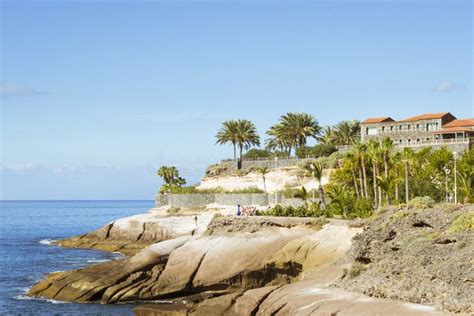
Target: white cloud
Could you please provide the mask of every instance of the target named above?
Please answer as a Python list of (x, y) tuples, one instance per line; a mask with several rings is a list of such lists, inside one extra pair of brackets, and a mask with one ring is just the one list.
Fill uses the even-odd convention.
[(8, 83), (0, 83), (0, 96), (3, 97), (14, 97), (27, 96), (31, 96), (45, 94), (45, 92), (43, 91), (35, 90), (21, 85)]
[(433, 89), (433, 91), (441, 93), (445, 93), (450, 92), (457, 90), (460, 90), (465, 88), (464, 86), (448, 80), (445, 80), (438, 82)]

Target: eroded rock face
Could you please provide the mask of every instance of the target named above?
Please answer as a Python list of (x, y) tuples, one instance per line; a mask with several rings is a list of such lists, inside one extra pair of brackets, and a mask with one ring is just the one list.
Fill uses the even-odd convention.
[(55, 242), (56, 244), (64, 247), (75, 248), (89, 248), (103, 250), (113, 252), (120, 252), (126, 255), (131, 255), (135, 254), (150, 244), (183, 236), (198, 236), (204, 233), (214, 214), (209, 213), (193, 216), (183, 216), (165, 217), (150, 213), (122, 218), (110, 223), (97, 230), (81, 236), (76, 236)]
[[(254, 233), (249, 232), (218, 235), (184, 236), (151, 245), (132, 257), (87, 267), (83, 269), (52, 274), (31, 289), (30, 295), (70, 301), (111, 303), (158, 299), (172, 297), (181, 297), (203, 293), (220, 295), (259, 287), (286, 284), (298, 279), (304, 272), (333, 261), (342, 256), (350, 244), (350, 240), (358, 230), (344, 226), (327, 225), (321, 231), (315, 231), (307, 227), (265, 227)], [(328, 246), (324, 245), (328, 237), (335, 234), (340, 236), (339, 241)]]
[(473, 265), (474, 243), (474, 235), (472, 231), (454, 232), (450, 229), (454, 220), (463, 214), (474, 211), (474, 205), (461, 207), (439, 208), (420, 210), (390, 210), (378, 216), (366, 226), (363, 233), (354, 238), (354, 244), (350, 252), (353, 265), (340, 285), (346, 289), (354, 290), (375, 297), (398, 299), (414, 303), (433, 304), (441, 309), (469, 314), (474, 312), (474, 269)]

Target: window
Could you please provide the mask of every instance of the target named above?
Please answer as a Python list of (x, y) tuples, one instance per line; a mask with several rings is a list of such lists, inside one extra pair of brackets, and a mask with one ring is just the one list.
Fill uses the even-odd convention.
[(390, 126), (390, 131), (393, 131), (394, 127), (392, 126)]
[(369, 128), (366, 128), (366, 135), (370, 134), (369, 133)]
[(426, 141), (430, 141), (430, 138), (428, 137), (427, 136)]
[(417, 124), (416, 127), (417, 130), (419, 130), (419, 124)]
[(377, 128), (375, 127), (370, 127), (368, 128), (367, 129), (367, 135), (376, 135), (377, 133)]
[(382, 132), (386, 131), (385, 130), (385, 126), (382, 126)]
[(409, 129), (410, 131), (410, 127), (411, 127), (409, 123), (407, 126), (408, 131)]
[(418, 137), (417, 142), (418, 143), (420, 143), (420, 139)]
[(399, 143), (402, 144), (403, 140), (401, 139), (400, 138)]
[(399, 125), (399, 130), (402, 130), (402, 125)]
[(426, 126), (426, 131), (429, 131), (429, 123), (427, 123)]
[(412, 143), (411, 142), (411, 139), (408, 139), (408, 144)]

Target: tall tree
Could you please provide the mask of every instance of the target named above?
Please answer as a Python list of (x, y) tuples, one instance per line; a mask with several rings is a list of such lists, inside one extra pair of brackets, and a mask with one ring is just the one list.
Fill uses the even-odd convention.
[(331, 126), (327, 126), (322, 128), (320, 135), (316, 138), (320, 144), (325, 145), (335, 145), (335, 135), (334, 128), (331, 127)]
[(359, 142), (357, 142), (352, 145), (352, 149), (354, 153), (358, 160), (359, 167), (359, 171), (361, 182), (362, 180), (361, 189), (363, 186), (364, 197), (367, 198), (369, 197), (368, 191), (367, 178), (367, 172), (366, 168), (367, 158), (367, 145)]
[(235, 162), (237, 159), (237, 152), (236, 154), (238, 139), (238, 125), (237, 121), (233, 120), (229, 120), (222, 123), (222, 126), (216, 135), (216, 140), (217, 138), (216, 144), (222, 145), (225, 144), (229, 143), (233, 145), (233, 155)]
[(263, 182), (264, 188), (265, 193), (267, 193), (266, 182), (266, 177), (265, 177), (269, 172), (269, 168), (265, 166), (266, 167), (261, 167), (256, 170), (258, 173), (262, 175)]
[(384, 174), (388, 179), (389, 173), (389, 164), (391, 156), (395, 147), (392, 140), (388, 137), (385, 137), (380, 144), (380, 149), (381, 151), (384, 164)]
[(381, 191), (378, 186), (376, 178), (379, 174), (379, 166), (381, 155), (381, 153), (379, 143), (371, 139), (368, 143), (368, 151), (370, 159), (372, 163), (373, 188), (374, 200), (375, 208), (378, 209), (381, 207)]
[(357, 181), (357, 178), (355, 169), (355, 162), (356, 158), (354, 154), (350, 150), (346, 155), (343, 160), (343, 163), (350, 169), (353, 182), (353, 186), (354, 186), (357, 198), (359, 198), (361, 195)]
[(253, 146), (260, 146), (260, 138), (257, 132), (256, 126), (252, 122), (247, 120), (240, 119), (236, 121), (237, 136), (236, 134), (237, 145), (239, 149), (239, 154), (240, 160), (242, 160), (243, 150), (247, 150)]
[(405, 185), (405, 201), (408, 205), (409, 199), (409, 181), (410, 165), (412, 162), (414, 154), (413, 150), (411, 148), (405, 147), (401, 153), (401, 158), (404, 165), (404, 169), (405, 177), (404, 175)]
[(266, 133), (271, 137), (267, 142), (267, 147), (274, 146), (279, 146), (288, 148), (291, 155), (291, 148), (296, 149), (307, 144), (307, 138), (311, 137), (315, 138), (319, 135), (321, 128), (316, 120), (312, 115), (305, 113), (288, 113), (282, 116), (281, 116), (278, 123), (270, 128)]
[(308, 175), (312, 176), (314, 179), (318, 181), (318, 189), (324, 210), (327, 206), (325, 198), (325, 193), (321, 183), (323, 174), (323, 166), (319, 163), (317, 161), (313, 161), (306, 164), (304, 168)]
[(359, 121), (340, 121), (334, 128), (334, 137), (335, 145), (350, 145), (360, 140), (360, 129), (361, 129)]

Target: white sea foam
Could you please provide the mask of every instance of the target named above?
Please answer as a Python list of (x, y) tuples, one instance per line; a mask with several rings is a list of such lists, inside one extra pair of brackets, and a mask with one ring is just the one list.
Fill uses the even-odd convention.
[(50, 245), (57, 240), (51, 239), (42, 239), (44, 240), (40, 240), (39, 243), (45, 245)]
[(87, 263), (101, 263), (111, 261), (110, 259), (90, 259), (92, 260), (87, 260)]
[(45, 301), (54, 304), (64, 304), (69, 302), (55, 300), (53, 299), (48, 299), (33, 297), (31, 297), (25, 294), (22, 294), (15, 296), (12, 298), (19, 300), (32, 300)]

